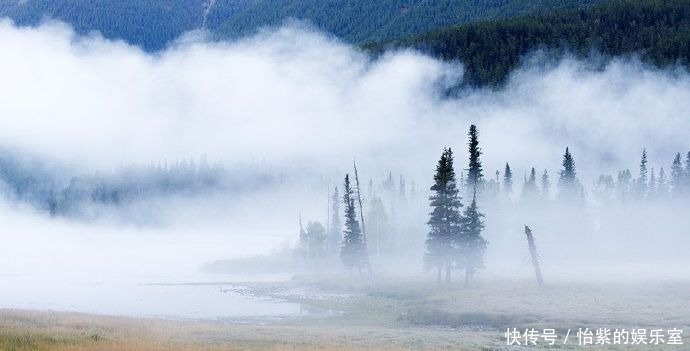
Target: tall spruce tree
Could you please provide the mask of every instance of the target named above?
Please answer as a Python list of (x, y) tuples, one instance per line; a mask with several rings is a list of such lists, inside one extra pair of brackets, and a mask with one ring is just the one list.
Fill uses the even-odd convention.
[(558, 188), (559, 186), (559, 196), (562, 200), (569, 201), (574, 201), (580, 198), (581, 194), (581, 186), (577, 176), (575, 162), (573, 157), (568, 148), (566, 148), (562, 163), (562, 169), (559, 173)]
[(333, 253), (337, 253), (342, 240), (342, 235), (340, 205), (340, 201), (341, 201), (338, 189), (338, 187), (336, 186), (333, 193), (331, 201), (332, 201), (331, 208), (332, 212), (330, 221), (328, 237), (328, 243), (329, 251)]
[(483, 179), (482, 163), (481, 162), (480, 157), (482, 153), (480, 147), (479, 148), (478, 131), (476, 125), (472, 124), (469, 129), (468, 136), (469, 166), (467, 170), (466, 189), (467, 194), (471, 194), (480, 192)]
[(484, 267), (484, 256), (488, 243), (482, 236), (482, 232), (484, 228), (484, 223), (482, 219), (485, 216), (479, 211), (476, 200), (476, 196), (473, 196), (472, 203), (464, 210), (462, 221), (460, 228), (460, 234), (457, 247), (460, 255), (460, 260), (465, 269), (465, 286), (468, 286), (472, 280), (477, 269)]
[(680, 153), (677, 153), (673, 161), (671, 168), (671, 178), (672, 192), (674, 197), (678, 198), (684, 193), (685, 189), (684, 169), (681, 161), (681, 157)]
[(426, 241), (426, 251), (424, 257), (424, 264), (427, 269), (437, 268), (437, 281), (441, 282), (442, 270), (446, 269), (446, 282), (450, 282), (454, 251), (453, 246), (457, 239), (462, 219), (460, 211), (462, 204), (457, 186), (453, 162), (453, 154), (451, 148), (446, 148), (443, 152), (437, 165), (434, 177), (434, 183), (430, 189), (432, 193), (429, 199), (432, 210), (428, 222), (429, 230)]
[(343, 202), (345, 206), (345, 227), (343, 233), (343, 241), (341, 247), (341, 258), (344, 264), (351, 269), (356, 267), (361, 275), (361, 269), (367, 265), (367, 260), (366, 247), (357, 216), (353, 191), (348, 174), (345, 176), (344, 187)]

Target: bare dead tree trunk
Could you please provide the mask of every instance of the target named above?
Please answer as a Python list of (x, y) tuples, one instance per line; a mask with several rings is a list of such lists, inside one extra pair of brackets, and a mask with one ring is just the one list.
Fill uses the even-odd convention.
[(367, 242), (367, 238), (365, 228), (365, 222), (363, 214), (363, 204), (361, 196), (361, 189), (356, 164), (353, 160), (353, 164), (355, 176), (355, 181), (356, 185), (360, 216), (361, 221), (362, 233), (362, 238), (365, 250), (364, 255), (365, 255), (366, 265), (370, 275), (372, 273), (371, 269), (371, 265), (368, 258)]
[(545, 285), (540, 267), (538, 255), (536, 246), (535, 241), (530, 228), (525, 225), (525, 233), (527, 238), (528, 246), (531, 258), (532, 263), (535, 271), (537, 282), (539, 287), (543, 287)]

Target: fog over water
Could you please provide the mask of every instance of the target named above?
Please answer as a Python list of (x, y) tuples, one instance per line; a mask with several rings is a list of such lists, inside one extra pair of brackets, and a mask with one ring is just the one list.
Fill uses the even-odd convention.
[[(0, 206), (0, 241), (5, 248), (0, 256), (0, 275), (6, 284), (13, 275), (37, 285), (48, 276), (76, 282), (182, 282), (196, 279), (199, 267), (210, 261), (267, 254), (296, 243), (299, 217), (326, 222), (328, 189), (339, 184), (355, 159), (364, 178), (378, 183), (392, 171), (417, 185), (407, 219), (417, 223), (418, 258), (422, 255), (427, 211), (426, 195), (442, 147), (454, 147), (458, 174), (465, 167), (466, 132), (471, 123), (478, 124), (486, 178), (490, 179), (510, 161), (515, 177), (513, 201), (518, 202), (523, 176), (532, 168), (550, 171), (553, 198), (563, 151), (569, 146), (575, 158), (580, 179), (587, 191), (588, 206), (583, 215), (594, 230), (582, 236), (582, 227), (565, 225), (553, 208), (515, 209), (487, 205), (487, 237), (490, 242), (485, 277), (530, 275), (528, 268), (515, 268), (525, 255), (522, 224), (533, 224), (546, 261), (568, 258), (575, 262), (610, 259), (619, 263), (606, 268), (614, 271), (641, 258), (670, 269), (669, 277), (686, 276), (679, 264), (687, 264), (688, 202), (637, 206), (601, 205), (589, 191), (600, 174), (629, 168), (635, 177), (643, 147), (649, 152), (649, 167), (669, 169), (676, 151), (684, 155), (690, 148), (690, 75), (680, 69), (663, 71), (643, 66), (635, 58), (613, 60), (600, 69), (572, 58), (544, 65), (535, 60), (516, 71), (502, 90), (468, 89), (451, 98), (444, 94), (462, 75), (462, 64), (442, 62), (413, 51), (395, 51), (373, 59), (360, 50), (297, 23), (234, 42), (205, 42), (202, 33), (192, 33), (161, 53), (149, 54), (122, 42), (106, 41), (97, 35), (77, 37), (67, 25), (51, 22), (36, 28), (17, 28), (7, 20), (0, 22), (0, 145), (19, 158), (27, 154), (63, 167), (59, 177), (67, 181), (73, 175), (113, 171), (124, 165), (172, 162), (204, 156), (231, 171), (238, 166), (280, 175), (270, 187), (236, 195), (165, 199), (154, 206), (161, 225), (140, 226), (136, 224), (106, 221), (88, 222), (53, 216), (8, 198)], [(567, 268), (567, 262), (545, 268), (548, 273)], [(642, 225), (635, 221), (647, 214), (653, 218)], [(406, 263), (421, 268), (421, 257)], [(569, 240), (555, 237), (555, 228)]]

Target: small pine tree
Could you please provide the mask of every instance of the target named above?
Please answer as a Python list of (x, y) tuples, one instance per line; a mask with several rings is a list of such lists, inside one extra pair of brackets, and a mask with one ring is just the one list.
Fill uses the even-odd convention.
[(548, 171), (545, 169), (542, 174), (541, 181), (541, 191), (542, 197), (547, 201), (550, 195), (550, 185), (551, 187)]
[(482, 219), (485, 216), (479, 211), (475, 195), (470, 205), (464, 210), (460, 232), (459, 242), (457, 246), (461, 256), (461, 260), (465, 269), (465, 286), (469, 285), (473, 278), (476, 270), (484, 267), (484, 256), (488, 243), (482, 236), (482, 232), (484, 228), (484, 223)]
[(401, 174), (399, 177), (399, 196), (401, 200), (401, 201), (405, 201), (406, 197), (406, 185), (404, 177)]
[(568, 148), (566, 148), (562, 164), (563, 168), (559, 173), (558, 188), (559, 186), (559, 196), (562, 200), (569, 201), (573, 201), (577, 199), (581, 196), (581, 186), (577, 177), (575, 162), (573, 157)]
[(475, 193), (480, 192), (483, 178), (482, 167), (480, 157), (482, 153), (480, 147), (479, 148), (478, 132), (476, 125), (472, 124), (469, 129), (468, 136), (469, 140), (468, 144), (469, 156), (469, 166), (467, 171), (466, 190), (469, 193)]
[(669, 192), (668, 183), (667, 181), (665, 172), (663, 167), (661, 167), (659, 173), (656, 189), (656, 197), (659, 199), (663, 199), (667, 197), (668, 197)]
[(506, 195), (509, 199), (511, 195), (513, 190), (513, 173), (508, 163), (506, 162), (503, 179), (503, 186), (504, 192)]
[(344, 186), (343, 202), (345, 206), (345, 227), (343, 233), (343, 241), (341, 247), (341, 258), (344, 264), (351, 269), (356, 267), (361, 275), (361, 268), (367, 264), (366, 247), (357, 216), (353, 192), (348, 173), (345, 177)]
[(642, 199), (646, 196), (648, 188), (648, 170), (647, 166), (648, 162), (646, 149), (643, 150), (640, 163), (639, 172), (639, 177), (636, 182), (636, 195), (638, 199)]
[(655, 173), (655, 169), (651, 167), (649, 182), (647, 189), (647, 198), (650, 199), (656, 199), (658, 194), (657, 193), (657, 179)]
[(681, 156), (680, 153), (677, 153), (673, 161), (671, 168), (671, 178), (672, 192), (674, 197), (680, 197), (683, 193), (685, 189), (684, 172), (681, 160)]
[(686, 156), (685, 162), (684, 181), (684, 187), (686, 191), (690, 192), (690, 151), (689, 151)]
[(522, 202), (528, 204), (534, 204), (538, 194), (538, 191), (536, 183), (536, 173), (535, 168), (531, 168), (530, 175), (525, 181), (523, 185), (522, 194)]
[(437, 281), (441, 282), (441, 271), (446, 268), (446, 281), (450, 282), (453, 253), (453, 243), (459, 232), (459, 226), (461, 222), (461, 215), (460, 210), (462, 206), (456, 182), (453, 164), (453, 156), (452, 149), (444, 149), (436, 168), (434, 183), (430, 189), (432, 193), (429, 199), (432, 210), (428, 222), (429, 230), (426, 241), (426, 251), (424, 259), (426, 269), (437, 268)]
[(627, 201), (630, 197), (632, 178), (632, 174), (629, 169), (618, 172), (616, 184), (616, 188), (617, 198), (623, 203)]

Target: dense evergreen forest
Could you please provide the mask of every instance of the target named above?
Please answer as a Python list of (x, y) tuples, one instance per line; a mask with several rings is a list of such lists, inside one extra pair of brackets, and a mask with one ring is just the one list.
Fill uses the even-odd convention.
[[(219, 18), (212, 12), (209, 17), (209, 25), (217, 26), (217, 33), (223, 37), (233, 37), (253, 32), (259, 27), (280, 25), (287, 17), (312, 22), (319, 29), (333, 34), (340, 38), (353, 43), (392, 39), (424, 32), (436, 28), (483, 20), (505, 18), (539, 12), (580, 7), (597, 3), (602, 0), (540, 0), (536, 1), (514, 0), (475, 0), (471, 1), (459, 0), (390, 0), (378, 1), (356, 0), (257, 0), (240, 12)], [(237, 0), (219, 0), (217, 6), (221, 8)]]
[(54, 19), (70, 24), (77, 33), (87, 34), (93, 31), (99, 31), (105, 38), (124, 40), (129, 43), (150, 51), (162, 49), (169, 43), (186, 31), (198, 28), (202, 25), (204, 0), (178, 0), (174, 1), (160, 0), (123, 0), (113, 1), (99, 0), (95, 1), (75, 0), (32, 0), (28, 1), (0, 0), (0, 17), (9, 17), (18, 24), (31, 26), (39, 24), (46, 19)]
[(472, 86), (499, 86), (504, 83), (510, 72), (518, 66), (526, 54), (541, 49), (550, 51), (550, 59), (569, 53), (581, 58), (596, 54), (605, 58), (617, 56), (639, 55), (643, 62), (663, 67), (677, 63), (687, 68), (690, 63), (690, 0), (669, 1), (655, 0), (616, 0), (588, 8), (485, 22), (468, 24), (429, 32), (383, 45), (368, 45), (370, 49), (377, 51), (390, 47), (411, 47), (419, 49), (433, 56), (449, 60), (458, 60), (465, 64), (466, 70), (463, 83)]
[(597, 3), (602, 0), (477, 0), (473, 1), (451, 0), (434, 1), (424, 0), (386, 0), (378, 1), (356, 0), (269, 0), (121, 0), (117, 1), (99, 0), (94, 1), (72, 0), (0, 0), (0, 17), (8, 17), (21, 25), (35, 25), (47, 18), (56, 19), (71, 24), (78, 33), (100, 32), (108, 39), (121, 39), (149, 51), (156, 51), (164, 48), (172, 41), (187, 31), (204, 28), (214, 33), (218, 39), (235, 38), (256, 32), (259, 28), (279, 25), (289, 19), (303, 20), (314, 24), (316, 28), (353, 43), (387, 40), (420, 33), (436, 28), (474, 21), (503, 18), (550, 10), (573, 8)]

